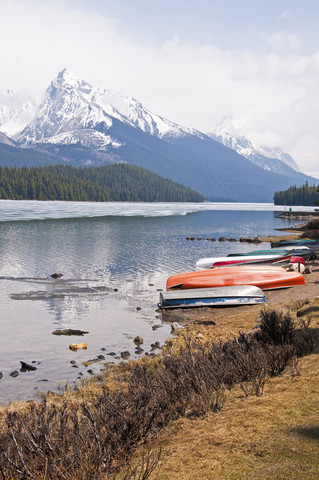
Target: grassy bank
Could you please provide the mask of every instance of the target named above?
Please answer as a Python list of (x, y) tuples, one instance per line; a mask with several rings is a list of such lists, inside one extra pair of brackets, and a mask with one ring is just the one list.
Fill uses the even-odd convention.
[(159, 471), (154, 472), (150, 479), (173, 480), (195, 480), (199, 479), (220, 480), (245, 480), (249, 479), (270, 480), (274, 479), (287, 480), (316, 480), (319, 476), (319, 434), (318, 415), (319, 385), (318, 354), (313, 354), (300, 360), (297, 371), (287, 370), (282, 376), (269, 379), (266, 384), (263, 397), (245, 397), (240, 389), (235, 390), (229, 394), (224, 409), (217, 414), (211, 413), (200, 419), (183, 419), (173, 424), (162, 433), (161, 440), (169, 453)]

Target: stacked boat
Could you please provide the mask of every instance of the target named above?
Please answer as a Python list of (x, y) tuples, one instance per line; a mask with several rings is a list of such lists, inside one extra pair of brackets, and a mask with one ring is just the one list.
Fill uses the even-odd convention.
[(275, 265), (284, 266), (295, 263), (305, 264), (305, 259), (299, 256), (294, 256), (287, 254), (277, 254), (273, 255), (269, 254), (259, 255), (255, 254), (253, 255), (239, 255), (228, 257), (213, 257), (205, 258), (201, 259), (196, 262), (196, 269), (199, 270), (211, 268), (215, 267), (235, 265), (257, 265), (255, 264), (264, 265)]
[(223, 306), (265, 303), (266, 299), (263, 291), (305, 285), (305, 279), (301, 272), (305, 267), (305, 262), (314, 259), (313, 249), (308, 245), (300, 243), (292, 246), (268, 250), (262, 250), (245, 253), (230, 254), (226, 257), (213, 257), (200, 259), (196, 263), (196, 271), (188, 272), (170, 276), (167, 280), (166, 287), (166, 292), (161, 293), (159, 307), (166, 308), (208, 306)]

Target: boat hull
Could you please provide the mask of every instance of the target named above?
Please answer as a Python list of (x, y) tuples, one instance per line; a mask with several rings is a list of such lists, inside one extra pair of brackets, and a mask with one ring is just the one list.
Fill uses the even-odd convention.
[(283, 247), (275, 249), (258, 250), (242, 253), (231, 253), (226, 256), (231, 258), (236, 256), (240, 257), (241, 256), (246, 256), (267, 255), (276, 255), (289, 256), (287, 255), (303, 257), (305, 261), (312, 260), (314, 259), (314, 254), (312, 250), (308, 247), (298, 246), (293, 247)]
[(282, 255), (257, 255), (253, 256), (249, 255), (244, 256), (222, 257), (210, 257), (201, 259), (196, 262), (196, 269), (198, 270), (207, 269), (219, 266), (235, 265), (246, 264), (271, 264), (277, 262), (284, 262), (289, 263), (291, 256), (289, 255), (285, 256), (281, 254)]
[(179, 308), (213, 307), (230, 306), (253, 305), (266, 303), (266, 299), (264, 294), (260, 288), (253, 286), (230, 286), (226, 287), (208, 288), (202, 289), (178, 290), (173, 290), (160, 293), (160, 297), (158, 306), (162, 309)]
[(167, 280), (166, 286), (167, 290), (174, 289), (187, 289), (206, 288), (241, 285), (253, 285), (258, 287), (263, 290), (268, 290), (282, 288), (286, 288), (305, 284), (305, 280), (302, 274), (294, 271), (290, 272), (279, 266), (238, 266), (218, 268), (185, 273), (177, 275), (170, 276)]

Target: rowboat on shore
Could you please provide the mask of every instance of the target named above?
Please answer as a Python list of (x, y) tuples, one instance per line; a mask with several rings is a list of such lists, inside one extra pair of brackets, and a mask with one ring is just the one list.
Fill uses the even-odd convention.
[(279, 266), (270, 266), (247, 265), (243, 266), (228, 266), (221, 268), (216, 268), (184, 273), (170, 276), (167, 280), (166, 285), (166, 290), (177, 289), (186, 289), (209, 288), (226, 286), (245, 285), (251, 285), (256, 286), (263, 290), (268, 290), (291, 287), (301, 285), (305, 285), (305, 279), (301, 273), (293, 271), (287, 271), (283, 268)]
[(231, 286), (210, 288), (182, 290), (176, 290), (161, 292), (158, 306), (162, 309), (177, 308), (189, 308), (213, 306), (229, 306), (252, 305), (264, 303), (266, 302), (265, 296), (261, 289), (254, 286), (247, 285), (243, 286)]
[[(261, 265), (278, 263), (284, 265), (297, 262), (299, 261), (289, 255), (285, 256), (281, 254), (282, 255), (252, 255), (254, 256), (247, 255), (228, 257), (211, 257), (199, 259), (196, 263), (196, 269), (200, 270), (230, 265), (257, 264), (263, 264)], [(300, 258), (300, 262), (304, 263), (304, 260)]]
[(313, 251), (309, 247), (303, 246), (296, 246), (292, 248), (290, 247), (273, 248), (273, 249), (256, 250), (243, 253), (231, 253), (227, 255), (227, 257), (242, 256), (267, 255), (281, 255), (285, 256), (289, 255), (301, 257), (306, 261), (310, 261), (315, 259), (315, 255)]

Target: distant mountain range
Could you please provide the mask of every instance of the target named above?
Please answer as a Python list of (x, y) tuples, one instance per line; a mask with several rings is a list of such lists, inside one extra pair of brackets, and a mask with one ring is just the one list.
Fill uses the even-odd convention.
[(300, 172), (299, 167), (290, 155), (283, 152), (280, 148), (270, 149), (263, 147), (257, 146), (243, 136), (233, 136), (225, 131), (217, 131), (208, 133), (211, 138), (234, 150), (238, 153), (257, 165), (266, 170), (281, 174), (288, 175), (294, 174), (291, 169), (297, 172)]
[(194, 129), (183, 127), (152, 113), (134, 98), (120, 96), (101, 88), (95, 88), (64, 68), (51, 83), (39, 105), (33, 100), (15, 102), (15, 94), (11, 91), (1, 96), (0, 121), (0, 165), (32, 166), (62, 163), (74, 166), (95, 166), (116, 163), (127, 163), (141, 167), (168, 179), (181, 183), (204, 195), (207, 200), (216, 201), (272, 202), (275, 191), (287, 189), (292, 185), (302, 185), (307, 181), (311, 184), (318, 183), (316, 179), (301, 173), (291, 157), (278, 150), (268, 152), (254, 146), (243, 137), (232, 137), (227, 134), (214, 133), (206, 134)]

